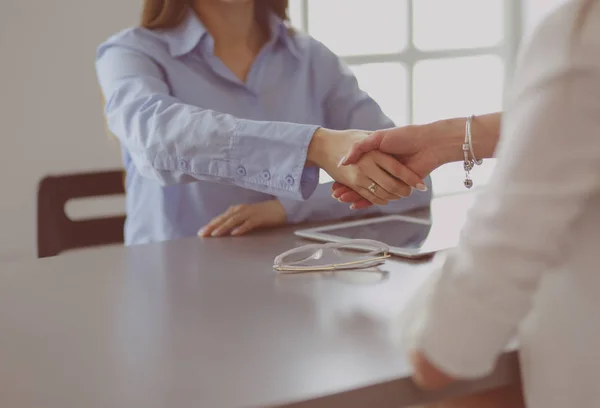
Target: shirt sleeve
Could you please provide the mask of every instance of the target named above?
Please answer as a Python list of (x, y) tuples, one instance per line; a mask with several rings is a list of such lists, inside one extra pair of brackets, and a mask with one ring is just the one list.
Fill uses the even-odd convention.
[(600, 191), (600, 139), (597, 134), (600, 124), (600, 30), (595, 29), (593, 34), (584, 30), (580, 42), (571, 46), (565, 43), (571, 39), (571, 26), (560, 32), (561, 20), (552, 20), (537, 34), (517, 71), (514, 91), (503, 119), (498, 165), (489, 186), (473, 207), (457, 248), (439, 259), (431, 278), (415, 298), (415, 306), (407, 311), (408, 315), (404, 325), (405, 343), (412, 349), (421, 349), (434, 365), (453, 376), (461, 378), (478, 377), (491, 372), (497, 358), (517, 331), (518, 324), (531, 310), (533, 297), (545, 273), (555, 272), (568, 254), (570, 232), (585, 208), (589, 198)]
[(239, 119), (230, 115), (187, 104), (170, 95), (168, 84), (159, 65), (146, 55), (131, 48), (110, 44), (99, 47), (96, 62), (97, 74), (106, 102), (105, 111), (109, 129), (121, 142), (130, 155), (138, 171), (144, 176), (155, 180), (162, 185), (203, 180), (232, 184), (278, 196), (301, 200), (311, 195), (318, 183), (318, 169), (305, 166), (308, 146), (318, 126), (278, 122), (267, 122)]

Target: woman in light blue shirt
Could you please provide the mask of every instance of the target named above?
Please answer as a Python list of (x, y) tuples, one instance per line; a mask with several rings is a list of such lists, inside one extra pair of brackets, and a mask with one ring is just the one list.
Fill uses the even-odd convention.
[[(145, 0), (141, 27), (126, 30), (112, 37), (98, 48), (96, 64), (98, 77), (106, 102), (105, 111), (110, 131), (120, 139), (127, 178), (127, 219), (124, 238), (127, 244), (154, 242), (201, 234), (205, 236), (240, 235), (254, 228), (305, 221), (341, 218), (352, 212), (345, 206), (330, 199), (329, 185), (318, 185), (318, 166), (372, 202), (382, 203), (410, 195), (412, 188), (425, 191), (429, 180), (422, 180), (390, 156), (377, 152), (368, 153), (356, 166), (338, 167), (338, 163), (353, 142), (365, 137), (366, 131), (342, 131), (346, 129), (376, 130), (394, 125), (367, 94), (359, 89), (355, 78), (332, 52), (309, 36), (293, 32), (286, 23), (287, 0)], [(427, 204), (431, 194), (421, 192), (392, 206), (396, 212)]]

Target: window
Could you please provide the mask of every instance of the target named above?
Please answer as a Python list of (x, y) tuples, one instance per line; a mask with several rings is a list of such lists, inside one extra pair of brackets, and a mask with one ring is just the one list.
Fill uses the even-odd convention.
[[(501, 110), (505, 78), (510, 75), (512, 64), (522, 32), (527, 33), (549, 12), (566, 0), (303, 0), (290, 0), (290, 12), (293, 25), (308, 33), (322, 42), (344, 59), (356, 75), (361, 87), (379, 103), (385, 113), (400, 126), (412, 123), (424, 123), (445, 118), (492, 112)], [(443, 194), (464, 191), (462, 163), (445, 165), (433, 173), (434, 193)], [(472, 174), (476, 186), (485, 184), (494, 168), (494, 160), (488, 160)], [(329, 175), (323, 174), (322, 182), (330, 181)]]

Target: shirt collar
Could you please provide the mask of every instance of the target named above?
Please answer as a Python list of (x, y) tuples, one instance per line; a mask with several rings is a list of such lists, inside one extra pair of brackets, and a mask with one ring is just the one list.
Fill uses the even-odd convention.
[(179, 57), (192, 51), (199, 43), (202, 39), (208, 36), (208, 32), (194, 12), (188, 11), (183, 22), (176, 27), (171, 29), (161, 31), (160, 34), (166, 41), (168, 45), (169, 51), (173, 57)]
[(298, 59), (302, 58), (300, 51), (294, 37), (294, 34), (290, 26), (278, 16), (272, 13), (270, 16), (271, 41), (276, 42), (278, 41), (287, 47), (288, 50)]
[[(176, 58), (189, 53), (196, 48), (198, 44), (206, 39), (212, 44), (212, 38), (200, 20), (194, 12), (190, 10), (181, 24), (173, 29), (163, 30), (160, 35), (166, 40), (171, 55)], [(271, 33), (271, 37), (270, 42), (275, 43), (279, 42), (285, 45), (294, 56), (299, 59), (302, 57), (288, 25), (281, 18), (271, 13), (269, 22)]]

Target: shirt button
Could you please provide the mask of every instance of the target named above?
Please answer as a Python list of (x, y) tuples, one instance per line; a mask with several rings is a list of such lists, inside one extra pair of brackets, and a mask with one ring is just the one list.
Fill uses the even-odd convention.
[(286, 183), (289, 185), (293, 185), (294, 183), (294, 178), (290, 175), (288, 175), (285, 179)]
[(186, 168), (187, 170), (188, 165), (187, 161), (182, 159), (182, 160), (179, 161), (180, 168), (185, 170)]
[(271, 175), (269, 171), (266, 170), (261, 173), (261, 177), (265, 180), (269, 180), (271, 179)]
[(240, 176), (246, 176), (246, 170), (243, 166), (239, 166), (236, 171), (237, 175)]

